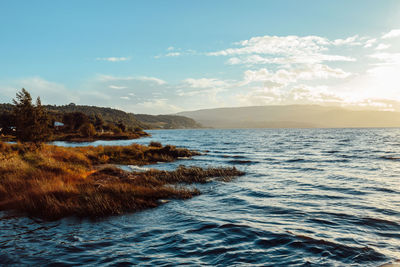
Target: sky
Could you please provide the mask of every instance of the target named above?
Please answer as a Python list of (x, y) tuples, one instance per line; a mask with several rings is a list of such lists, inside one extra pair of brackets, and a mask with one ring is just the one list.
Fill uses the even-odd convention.
[(165, 114), (208, 108), (265, 105), (310, 104), (337, 106), (354, 109), (371, 109), (400, 111), (400, 0), (301, 0), (240, 0), (196, 1), (176, 0), (56, 1), (0, 0), (0, 103), (10, 103), (20, 88), (25, 88), (34, 96), (41, 96), (42, 103), (62, 105), (71, 103), (111, 107), (134, 113)]

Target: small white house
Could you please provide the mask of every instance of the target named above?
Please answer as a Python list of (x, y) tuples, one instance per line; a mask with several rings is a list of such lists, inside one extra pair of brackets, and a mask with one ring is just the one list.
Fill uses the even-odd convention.
[(58, 130), (64, 127), (65, 126), (64, 123), (56, 121), (54, 123), (54, 127), (57, 131)]

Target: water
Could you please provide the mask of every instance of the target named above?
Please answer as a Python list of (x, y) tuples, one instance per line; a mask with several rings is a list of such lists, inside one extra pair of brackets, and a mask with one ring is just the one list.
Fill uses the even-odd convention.
[(0, 213), (0, 264), (21, 265), (90, 265), (121, 266), (133, 264), (171, 266), (179, 264), (219, 266), (242, 265), (269, 266), (377, 266), (400, 258), (400, 158), (400, 129), (250, 129), (246, 130), (178, 130), (152, 131), (153, 137), (130, 141), (99, 142), (95, 144), (111, 144), (148, 143), (153, 140), (197, 150), (209, 152), (192, 160), (182, 160), (177, 162), (152, 166), (162, 169), (172, 169), (180, 164), (204, 166), (235, 166), (248, 174), (228, 183), (218, 181), (198, 186), (203, 194), (190, 200), (175, 200), (156, 208), (137, 213), (99, 219), (95, 221), (68, 218), (54, 222), (45, 222), (29, 218), (7, 217), (5, 213)]

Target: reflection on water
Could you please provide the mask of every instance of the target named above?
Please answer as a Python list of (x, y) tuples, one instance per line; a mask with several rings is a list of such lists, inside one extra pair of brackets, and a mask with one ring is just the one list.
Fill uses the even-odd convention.
[(147, 144), (152, 140), (209, 152), (194, 159), (150, 166), (162, 169), (173, 169), (180, 164), (204, 166), (235, 166), (248, 174), (229, 183), (216, 181), (199, 187), (203, 194), (190, 200), (170, 202), (157, 208), (133, 214), (104, 218), (94, 221), (69, 218), (54, 222), (44, 222), (26, 218), (12, 217), (0, 212), (0, 264), (62, 265), (90, 264), (113, 265), (142, 263), (150, 265), (175, 265), (181, 263), (193, 265), (290, 265), (341, 266), (351, 264), (355, 266), (374, 266), (400, 258), (400, 129), (253, 129), (247, 130), (182, 130), (152, 131), (152, 137), (137, 140), (97, 142), (93, 145), (143, 143)]

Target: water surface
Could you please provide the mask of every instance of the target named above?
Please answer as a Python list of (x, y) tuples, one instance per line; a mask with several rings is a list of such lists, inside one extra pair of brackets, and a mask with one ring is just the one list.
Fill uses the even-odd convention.
[[(175, 200), (156, 208), (136, 213), (99, 219), (95, 221), (68, 218), (54, 222), (44, 222), (36, 219), (12, 217), (0, 212), (0, 264), (44, 266), (49, 265), (91, 265), (120, 266), (134, 264), (169, 266), (178, 264), (219, 266), (238, 265), (273, 266), (344, 266), (376, 266), (400, 258), (400, 129), (249, 129), (245, 130), (176, 130), (152, 131), (152, 137), (135, 140), (95, 142), (91, 145), (143, 143), (155, 141), (208, 152), (191, 160), (183, 160), (151, 166), (162, 169), (175, 169), (179, 164), (203, 166), (235, 166), (248, 174), (228, 183), (216, 181), (205, 185), (197, 185), (203, 194), (190, 200)], [(71, 145), (59, 141), (58, 145)]]

